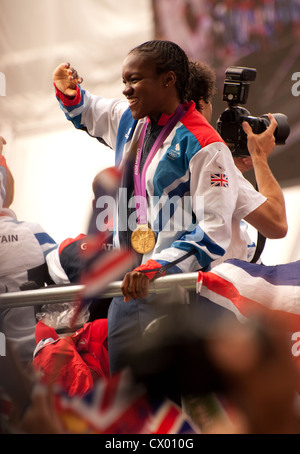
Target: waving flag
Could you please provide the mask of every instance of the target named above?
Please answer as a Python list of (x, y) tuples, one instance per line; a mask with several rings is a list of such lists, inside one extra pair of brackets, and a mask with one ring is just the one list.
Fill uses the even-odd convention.
[(109, 379), (97, 382), (93, 392), (83, 398), (75, 397), (70, 398), (64, 394), (56, 393), (56, 410), (66, 432), (72, 433), (119, 434), (191, 434), (196, 433), (190, 422), (180, 408), (168, 400), (162, 402), (154, 408), (147, 395), (145, 388), (141, 385), (134, 383), (127, 369)]
[[(83, 262), (79, 283), (84, 286), (83, 291), (79, 293), (77, 300), (77, 310), (72, 321), (72, 325), (74, 325), (78, 316), (85, 304), (89, 304), (91, 299), (99, 297), (105, 290), (110, 283), (119, 279), (123, 279), (125, 273), (131, 269), (135, 259), (134, 255), (132, 251), (124, 248), (118, 249), (113, 249), (114, 202), (117, 190), (120, 185), (123, 174), (121, 170), (115, 167), (108, 167), (98, 173), (95, 177), (92, 185), (94, 197), (92, 214), (89, 223), (88, 234), (84, 240), (84, 246), (80, 250), (80, 258)], [(105, 208), (109, 200), (110, 202), (108, 208)]]
[(151, 434), (183, 434), (194, 433), (195, 428), (192, 427), (190, 422), (180, 408), (171, 401), (166, 399), (157, 404), (150, 415), (149, 422), (149, 430)]
[(71, 321), (71, 327), (74, 328), (79, 315), (85, 306), (90, 303), (92, 299), (100, 296), (106, 289), (109, 284), (115, 280), (122, 279), (124, 275), (130, 268), (134, 262), (134, 255), (132, 251), (125, 249), (117, 249), (119, 250), (106, 251), (99, 254), (99, 258), (97, 254), (84, 272), (83, 270), (79, 283), (83, 285), (83, 289), (77, 294), (76, 308), (74, 315)]
[(91, 298), (99, 295), (107, 286), (110, 283), (117, 279), (122, 278), (127, 271), (128, 271), (133, 263), (135, 257), (132, 251), (125, 249), (120, 249), (107, 252), (99, 256), (86, 272), (81, 275), (81, 282), (85, 287), (81, 295), (83, 299)]

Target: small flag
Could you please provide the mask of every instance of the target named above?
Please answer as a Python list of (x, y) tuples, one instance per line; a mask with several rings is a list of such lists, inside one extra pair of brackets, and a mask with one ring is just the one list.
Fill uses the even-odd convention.
[(211, 174), (210, 178), (211, 186), (218, 187), (223, 187), (227, 188), (229, 187), (229, 183), (227, 175), (223, 173), (218, 174), (216, 173), (212, 174)]
[(78, 317), (86, 304), (89, 304), (91, 299), (99, 297), (105, 290), (110, 283), (119, 279), (123, 279), (125, 273), (131, 270), (135, 257), (133, 251), (125, 249), (116, 249), (109, 251), (100, 253), (98, 257), (95, 257), (86, 270), (81, 273), (80, 284), (84, 286), (83, 290), (78, 293), (76, 303), (76, 308), (71, 323), (71, 327), (75, 326)]
[(80, 283), (85, 286), (81, 296), (83, 299), (95, 297), (99, 296), (104, 291), (108, 284), (118, 279), (123, 278), (124, 274), (131, 269), (135, 256), (131, 250), (123, 249), (116, 249), (100, 255), (98, 259), (93, 262), (93, 263), (86, 272), (82, 274)]
[(71, 398), (62, 393), (56, 393), (56, 410), (66, 431), (72, 433), (119, 434), (192, 434), (197, 433), (189, 421), (188, 417), (171, 400), (163, 400), (154, 408), (142, 384), (137, 385), (132, 379), (129, 370), (123, 370), (122, 372), (111, 377), (97, 382), (93, 391), (82, 398), (76, 397)]
[(156, 410), (151, 413), (149, 420), (149, 432), (152, 434), (188, 434), (195, 433), (195, 429), (192, 424), (187, 418), (187, 417), (177, 405), (170, 400), (165, 399), (157, 406)]

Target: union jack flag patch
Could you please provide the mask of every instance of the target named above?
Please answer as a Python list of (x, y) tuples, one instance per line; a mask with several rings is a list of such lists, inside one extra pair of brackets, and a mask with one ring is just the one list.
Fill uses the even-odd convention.
[(229, 186), (228, 176), (227, 175), (223, 173), (219, 174), (213, 173), (215, 174), (211, 174), (210, 178), (211, 184), (211, 186), (219, 187), (223, 187), (228, 188)]

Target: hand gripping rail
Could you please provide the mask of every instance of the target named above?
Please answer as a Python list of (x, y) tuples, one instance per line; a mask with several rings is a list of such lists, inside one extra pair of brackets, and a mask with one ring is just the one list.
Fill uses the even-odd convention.
[[(29, 306), (33, 306), (66, 302), (73, 302), (77, 300), (80, 294), (84, 289), (85, 286), (69, 284), (71, 285), (46, 287), (39, 289), (29, 290), (0, 294), (0, 305), (1, 309), (8, 308)], [(162, 277), (150, 282), (149, 289), (149, 294), (163, 294), (171, 292), (177, 285), (187, 290), (196, 290), (196, 284), (198, 273), (195, 273), (191, 273), (170, 275)], [(122, 281), (117, 281), (108, 285), (105, 291), (100, 294), (96, 298), (102, 299), (107, 298), (112, 298), (116, 296), (122, 296), (121, 285)]]

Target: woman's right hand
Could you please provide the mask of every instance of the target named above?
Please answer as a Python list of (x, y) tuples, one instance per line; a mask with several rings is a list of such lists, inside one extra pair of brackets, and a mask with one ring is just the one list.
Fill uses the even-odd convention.
[(79, 76), (76, 70), (70, 66), (70, 63), (62, 63), (54, 70), (53, 75), (53, 81), (57, 89), (67, 96), (71, 98), (76, 96), (76, 86), (82, 82), (83, 78)]

